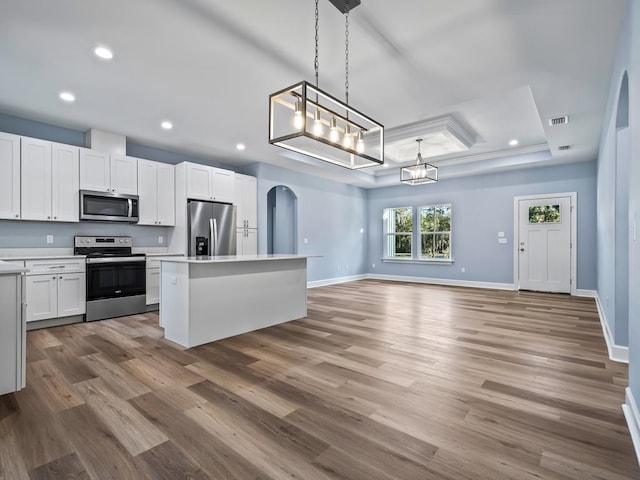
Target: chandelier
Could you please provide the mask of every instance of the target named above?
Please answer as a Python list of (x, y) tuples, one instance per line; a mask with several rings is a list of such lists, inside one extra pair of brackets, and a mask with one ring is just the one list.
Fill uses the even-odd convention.
[(411, 166), (401, 168), (400, 177), (401, 182), (412, 185), (415, 185), (438, 182), (438, 169), (436, 166), (426, 163), (423, 159), (420, 151), (421, 137), (415, 141), (418, 143), (418, 151), (415, 164)]
[[(351, 169), (357, 169), (384, 164), (384, 126), (355, 109), (349, 106), (349, 0), (344, 1), (344, 10), (337, 5), (335, 0), (330, 0), (337, 8), (345, 14), (345, 103), (318, 88), (319, 61), (318, 56), (319, 31), (318, 26), (318, 0), (315, 0), (315, 85), (302, 81), (270, 95), (269, 118), (269, 143), (302, 154)], [(356, 6), (360, 3), (356, 0)]]

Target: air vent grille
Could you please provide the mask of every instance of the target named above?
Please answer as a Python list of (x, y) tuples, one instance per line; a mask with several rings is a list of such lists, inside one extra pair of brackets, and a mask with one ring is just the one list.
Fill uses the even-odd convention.
[(557, 117), (549, 119), (549, 125), (552, 126), (556, 126), (566, 124), (570, 121), (568, 116), (563, 116), (561, 117)]
[(573, 147), (570, 145), (561, 145), (563, 146), (559, 146), (558, 149), (560, 151), (566, 151), (571, 149)]

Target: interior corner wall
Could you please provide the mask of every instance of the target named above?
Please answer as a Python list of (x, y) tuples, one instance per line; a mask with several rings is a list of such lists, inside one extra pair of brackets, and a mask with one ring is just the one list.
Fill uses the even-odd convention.
[[(596, 208), (595, 186), (596, 182), (596, 163), (592, 160), (583, 162), (556, 166), (532, 168), (489, 174), (441, 180), (437, 183), (418, 186), (401, 185), (369, 191), (368, 218), (369, 242), (368, 265), (370, 273), (376, 274), (513, 285), (514, 281), (514, 196), (577, 192), (578, 215), (577, 222), (577, 289), (596, 289), (596, 225), (594, 213)], [(381, 261), (383, 254), (383, 231), (382, 216), (384, 208), (430, 205), (450, 203), (452, 207), (452, 244), (451, 248), (453, 264), (395, 263)], [(504, 232), (507, 244), (498, 243), (498, 232)]]
[[(628, 234), (628, 227), (622, 230), (621, 223), (626, 223), (623, 215), (629, 215), (629, 195), (621, 195), (631, 191), (630, 184), (625, 184), (625, 192), (618, 191), (622, 182), (628, 182), (630, 178), (629, 174), (630, 162), (618, 162), (618, 156), (623, 154), (618, 143), (617, 121), (619, 117), (618, 106), (622, 81), (629, 66), (631, 39), (631, 29), (630, 16), (626, 15), (622, 27), (614, 63), (610, 89), (601, 138), (597, 169), (597, 240), (598, 276), (597, 287), (598, 295), (608, 328), (612, 335), (614, 344), (624, 347), (629, 345), (628, 298), (621, 289), (628, 289), (628, 278), (621, 279), (620, 275), (626, 275), (625, 269), (617, 268), (623, 263), (628, 264), (628, 243), (619, 236)], [(630, 144), (626, 150), (632, 150)], [(629, 76), (630, 84), (633, 79)]]
[(366, 274), (365, 262), (366, 248), (366, 212), (367, 194), (364, 189), (332, 181), (267, 164), (259, 164), (253, 173), (258, 179), (258, 252), (267, 253), (267, 193), (275, 186), (282, 185), (290, 189), (297, 198), (298, 224), (298, 253), (304, 255), (319, 255), (321, 258), (309, 258), (308, 263), (308, 281), (319, 281)]
[(627, 16), (629, 25), (636, 25), (635, 29), (630, 27), (629, 63), (627, 68), (629, 84), (629, 122), (631, 145), (630, 143), (629, 205), (629, 216), (631, 233), (629, 243), (629, 362), (629, 380), (631, 391), (636, 399), (640, 399), (640, 93), (640, 29), (636, 27), (640, 24), (640, 1), (635, 0), (630, 3), (630, 12)]

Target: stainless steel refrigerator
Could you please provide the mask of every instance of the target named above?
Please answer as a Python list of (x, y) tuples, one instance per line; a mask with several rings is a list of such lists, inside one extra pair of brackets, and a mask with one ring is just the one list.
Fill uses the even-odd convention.
[(188, 210), (188, 256), (195, 256), (236, 255), (236, 207), (230, 204), (192, 200), (188, 200), (187, 204)]

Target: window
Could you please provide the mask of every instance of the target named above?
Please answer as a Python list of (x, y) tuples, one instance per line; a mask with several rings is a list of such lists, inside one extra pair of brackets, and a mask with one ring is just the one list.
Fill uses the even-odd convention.
[(413, 215), (413, 207), (404, 207), (398, 208), (385, 209), (383, 215), (385, 239), (385, 257), (392, 258), (405, 258), (410, 259), (412, 256)]
[(420, 259), (427, 260), (451, 260), (451, 204), (445, 204), (443, 205), (423, 206), (419, 208), (420, 224), (420, 240), (421, 244)]
[(542, 223), (560, 223), (560, 205), (539, 205), (535, 206), (529, 207), (529, 224)]

